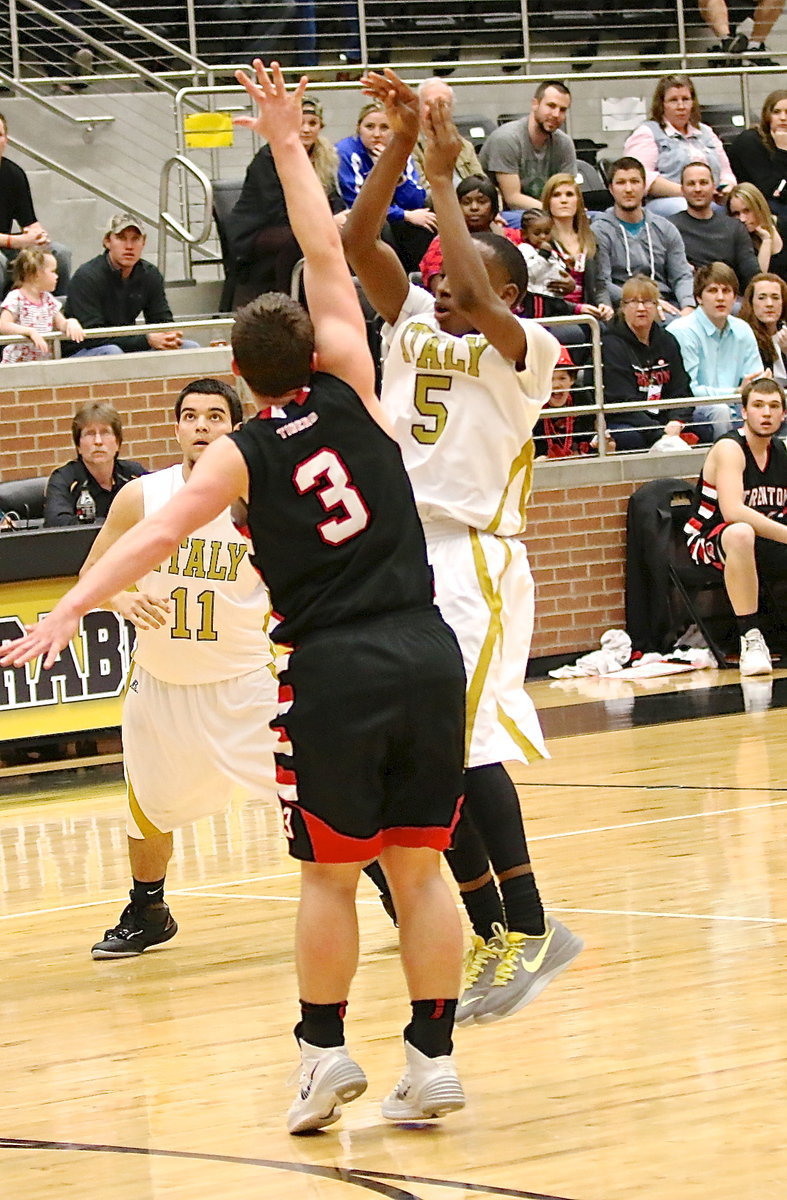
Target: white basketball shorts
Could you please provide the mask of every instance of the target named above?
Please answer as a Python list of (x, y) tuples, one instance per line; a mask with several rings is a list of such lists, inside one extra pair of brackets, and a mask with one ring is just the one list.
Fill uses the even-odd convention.
[(234, 798), (267, 797), (278, 807), (273, 756), (274, 736), (268, 723), (276, 713), (278, 686), (272, 671), (267, 667), (224, 681), (181, 686), (162, 682), (134, 663), (124, 703), (122, 721), (124, 764), (129, 804), (127, 831), (130, 837), (138, 839), (170, 831), (204, 816), (223, 811)]
[(446, 621), (452, 626), (461, 647), (467, 678), (466, 766), (473, 767), (508, 761), (526, 762), (548, 756), (536, 711), (524, 685), (534, 621), (534, 585), (524, 544), (520, 540), (498, 537), (447, 521), (425, 523), (428, 555), (435, 577), (436, 600)]

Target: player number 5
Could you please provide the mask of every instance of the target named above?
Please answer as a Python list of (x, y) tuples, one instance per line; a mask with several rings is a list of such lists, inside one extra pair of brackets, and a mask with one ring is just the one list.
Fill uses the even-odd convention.
[(427, 419), (423, 423), (413, 423), (411, 430), (413, 436), (420, 444), (433, 444), (439, 439), (445, 427), (448, 415), (448, 409), (444, 403), (431, 397), (430, 393), (450, 391), (453, 379), (449, 376), (429, 375), (417, 375), (414, 398), (414, 405), (418, 412)]

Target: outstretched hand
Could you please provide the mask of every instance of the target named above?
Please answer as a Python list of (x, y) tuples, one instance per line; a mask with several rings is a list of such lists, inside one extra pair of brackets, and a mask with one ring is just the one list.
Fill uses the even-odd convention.
[(453, 120), (449, 103), (442, 97), (438, 97), (426, 103), (423, 126), (425, 134), (424, 163), (427, 179), (431, 181), (441, 176), (452, 178), (455, 165), (462, 148), (461, 138)]
[(53, 665), (59, 654), (69, 643), (77, 630), (79, 619), (58, 611), (59, 605), (48, 615), (33, 625), (26, 626), (27, 631), (24, 636), (0, 646), (0, 667), (18, 667), (41, 655), (45, 655), (44, 666), (47, 670)]
[(383, 74), (373, 71), (368, 72), (360, 79), (363, 93), (379, 101), (384, 105), (391, 129), (394, 133), (410, 138), (415, 145), (419, 131), (419, 107), (417, 94), (389, 68), (385, 68)]
[(282, 141), (293, 134), (298, 138), (302, 122), (302, 99), (308, 83), (308, 77), (302, 76), (294, 92), (288, 92), (280, 66), (276, 61), (270, 65), (270, 75), (260, 59), (254, 59), (253, 64), (256, 75), (256, 82), (239, 69), (234, 76), (258, 105), (258, 117), (242, 116), (233, 118), (233, 123), (253, 130), (269, 142)]

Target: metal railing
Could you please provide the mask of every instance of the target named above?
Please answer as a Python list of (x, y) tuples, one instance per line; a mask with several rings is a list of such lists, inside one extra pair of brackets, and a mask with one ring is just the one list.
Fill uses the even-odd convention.
[[(140, 323), (126, 326), (112, 326), (84, 329), (85, 343), (83, 348), (88, 348), (89, 341), (101, 338), (105, 342), (119, 337), (132, 336), (154, 332), (178, 331), (207, 332), (219, 331), (228, 334), (233, 324), (234, 318), (220, 315), (210, 316), (201, 315), (189, 317), (179, 318), (170, 322), (147, 324)], [(56, 331), (42, 335), (52, 347), (52, 360), (66, 361), (61, 355), (61, 342), (68, 340), (63, 333)], [(10, 344), (24, 343), (28, 341), (26, 337), (18, 335), (2, 335), (0, 339), (0, 347)], [(3, 364), (17, 366), (40, 366), (40, 361), (33, 363)], [(220, 345), (227, 344), (227, 339), (211, 341), (211, 345)]]
[[(345, 71), (395, 59), (402, 68), (440, 64), (448, 71), (460, 65), (534, 75), (541, 71), (592, 70), (616, 63), (658, 70), (693, 70), (705, 65), (719, 36), (704, 24), (694, 0), (628, 0), (580, 0), (574, 5), (556, 5), (549, 0), (497, 0), (493, 7), (483, 0), (415, 0), (394, 6), (387, 0), (337, 0), (331, 5), (313, 0), (190, 0), (160, 4), (155, 0), (134, 0), (119, 7), (96, 0), (84, 0), (64, 17), (38, 0), (9, 0), (8, 50), (0, 52), (0, 69), (8, 58), (14, 79), (42, 78), (59, 79), (74, 74), (74, 50), (88, 48), (103, 69), (112, 64), (158, 88), (175, 90), (171, 79), (191, 75), (193, 82), (208, 81), (257, 56), (279, 59), (287, 71)], [(769, 56), (785, 54), (787, 46), (778, 22), (769, 40)], [(713, 65), (721, 65), (721, 55), (715, 54)], [(747, 60), (757, 70), (755, 54)]]

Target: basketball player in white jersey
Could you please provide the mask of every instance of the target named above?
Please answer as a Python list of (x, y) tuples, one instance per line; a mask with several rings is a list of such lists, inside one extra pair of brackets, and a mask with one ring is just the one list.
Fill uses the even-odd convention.
[[(123, 711), (122, 728), (128, 800), (127, 833), (133, 883), (129, 902), (116, 926), (91, 948), (94, 959), (128, 958), (172, 939), (178, 928), (162, 895), (176, 827), (225, 809), (235, 784), (239, 795), (268, 797), (276, 804), (273, 755), (274, 737), (267, 724), (276, 710), (277, 688), (266, 627), (270, 609), (268, 593), (248, 557), (249, 541), (234, 528), (229, 509), (187, 537), (169, 560), (138, 582), (138, 590), (120, 592), (108, 605), (136, 626), (137, 640)], [(162, 507), (182, 487), (207, 446), (242, 424), (242, 406), (236, 391), (220, 380), (200, 378), (184, 387), (175, 404), (175, 432), (183, 462), (134, 481), (119, 493), (82, 569), (83, 574), (128, 529)]]
[(532, 999), (579, 953), (583, 942), (543, 910), (530, 861), (516, 792), (503, 761), (528, 761), (546, 754), (537, 714), (523, 687), (533, 625), (533, 583), (522, 538), (534, 456), (531, 430), (550, 391), (559, 344), (547, 330), (512, 313), (528, 285), (524, 259), (507, 239), (491, 234), (471, 239), (454, 192), (453, 170), (462, 143), (444, 96), (424, 97), (425, 164), (440, 233), (445, 273), (435, 296), (410, 284), (399, 263), (377, 236), (389, 199), (419, 132), (418, 99), (390, 69), (382, 76), (372, 72), (364, 79), (364, 90), (384, 103), (393, 134), (355, 202), (343, 232), (344, 250), (370, 301), (386, 322), (382, 404), (394, 426), (424, 526), (438, 605), (460, 640), (467, 675), (466, 802), (448, 859), (475, 931), (464, 993), (457, 1011), (457, 1023), (486, 1023), (510, 1015)]

